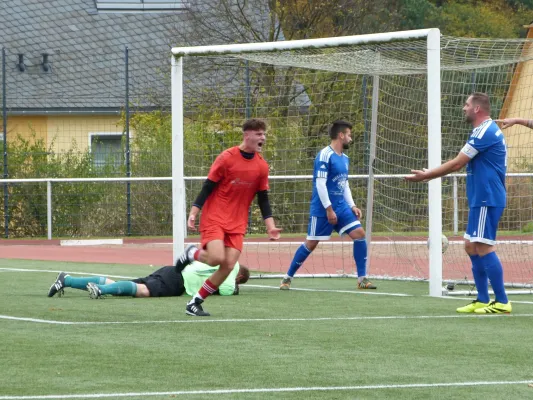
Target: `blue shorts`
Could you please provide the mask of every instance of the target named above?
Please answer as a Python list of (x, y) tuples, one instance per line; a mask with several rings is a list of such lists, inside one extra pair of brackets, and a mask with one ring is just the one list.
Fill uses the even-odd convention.
[(327, 217), (322, 217), (310, 216), (309, 220), (307, 236), (307, 240), (329, 240), (334, 229), (340, 235), (347, 234), (361, 226), (361, 224), (357, 217), (350, 208), (343, 208), (340, 210), (336, 211), (337, 219), (337, 225), (331, 225), (328, 221)]
[(464, 238), (472, 242), (478, 242), (490, 245), (496, 245), (496, 237), (499, 220), (504, 210), (504, 207), (484, 207), (474, 207), (469, 209), (468, 224)]

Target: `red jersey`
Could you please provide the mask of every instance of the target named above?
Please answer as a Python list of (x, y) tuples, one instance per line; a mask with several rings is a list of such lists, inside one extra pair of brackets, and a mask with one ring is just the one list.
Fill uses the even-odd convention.
[(215, 188), (204, 204), (200, 221), (200, 232), (212, 225), (217, 225), (223, 227), (224, 231), (228, 233), (244, 234), (247, 228), (249, 207), (255, 195), (259, 191), (268, 190), (268, 164), (257, 152), (251, 160), (243, 157), (238, 146), (223, 151), (216, 159), (209, 172), (208, 179), (217, 183)]

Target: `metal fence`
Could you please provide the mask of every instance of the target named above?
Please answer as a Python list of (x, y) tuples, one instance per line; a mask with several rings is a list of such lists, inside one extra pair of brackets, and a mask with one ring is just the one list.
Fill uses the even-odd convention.
[[(87, 54), (56, 51), (28, 60), (3, 48), (1, 75), (3, 140), (3, 159), (0, 166), (3, 194), (0, 216), (3, 237), (64, 237), (172, 235), (171, 169), (170, 70), (169, 54), (161, 51), (152, 54), (129, 47), (107, 48)], [(353, 147), (349, 151), (352, 161), (351, 173), (361, 175), (368, 173), (371, 102), (373, 79), (369, 76), (347, 76), (292, 70), (296, 82), (311, 82), (306, 92), (314, 96), (313, 116), (306, 101), (296, 104), (282, 103), (276, 89), (284, 89), (291, 97), (296, 86), (282, 88), (283, 71), (275, 70), (280, 76), (272, 79), (280, 87), (270, 87), (267, 98), (261, 96), (266, 71), (259, 65), (241, 60), (231, 60), (226, 64), (199, 64), (189, 60), (186, 64), (185, 98), (188, 127), (195, 130), (186, 138), (185, 169), (188, 206), (201, 188), (201, 179), (218, 153), (240, 140), (240, 134), (226, 130), (236, 128), (247, 117), (264, 117), (281, 133), (269, 139), (265, 155), (272, 168), (271, 199), (276, 216), (286, 232), (304, 232), (307, 223), (311, 184), (306, 178), (276, 179), (280, 175), (307, 175), (312, 173), (312, 161), (317, 151), (327, 143), (326, 123), (332, 115), (344, 115), (356, 124)], [(501, 109), (513, 67), (505, 66), (492, 69), (444, 76), (443, 91), (447, 96), (443, 104), (443, 159), (454, 156), (467, 138), (469, 127), (461, 121), (461, 104), (467, 94), (474, 90), (488, 91), (495, 100), (495, 116)], [(399, 206), (387, 183), (382, 197), (376, 197), (374, 223), (395, 231), (424, 230), (427, 222), (426, 193), (422, 186), (398, 189), (406, 195)], [(398, 146), (389, 140), (404, 135), (413, 125), (406, 109), (400, 121), (395, 117), (402, 103), (391, 101), (387, 112), (388, 93), (383, 91), (381, 109), (388, 124), (404, 124), (384, 131), (381, 174), (407, 173), (409, 169), (394, 163)], [(529, 175), (509, 179), (510, 207), (504, 216), (503, 230), (521, 231), (532, 221), (530, 200), (533, 189)], [(444, 230), (457, 233), (465, 219), (464, 179), (446, 179), (443, 184)], [(367, 182), (364, 178), (354, 180), (351, 186), (357, 203), (365, 208)], [(259, 209), (253, 205), (249, 233), (263, 230)], [(404, 147), (403, 152), (424, 150), (422, 146)], [(406, 154), (418, 164), (424, 165), (424, 158)], [(530, 163), (512, 171), (531, 172)], [(397, 225), (390, 226), (391, 213), (396, 219)], [(423, 137), (423, 121), (417, 128)], [(394, 88), (398, 82), (391, 80), (388, 85)], [(336, 90), (329, 90), (327, 84), (335, 85)], [(423, 108), (413, 110), (422, 116)]]
[[(11, 52), (3, 47), (1, 73), (3, 159), (0, 167), (3, 184), (3, 206), (1, 210), (4, 237), (43, 235), (40, 207), (37, 194), (26, 186), (17, 183), (16, 179), (43, 178), (131, 177), (135, 158), (142, 158), (145, 171), (136, 170), (139, 176), (164, 175), (170, 173), (170, 165), (161, 166), (156, 155), (152, 159), (153, 165), (147, 165), (148, 157), (138, 157), (132, 148), (131, 117), (136, 114), (155, 112), (168, 113), (170, 104), (169, 55), (161, 51), (151, 54), (126, 47), (115, 49), (104, 48), (99, 51), (67, 53), (57, 50), (31, 57)], [(132, 183), (127, 181), (122, 189), (124, 194), (115, 200), (124, 204), (124, 235), (134, 235)], [(87, 190), (69, 188), (73, 197), (80, 199), (87, 195)], [(137, 234), (148, 234), (142, 230), (137, 230)], [(66, 230), (65, 235), (75, 234)], [(36, 226), (28, 230), (28, 225)], [(165, 160), (170, 164), (170, 157)]]

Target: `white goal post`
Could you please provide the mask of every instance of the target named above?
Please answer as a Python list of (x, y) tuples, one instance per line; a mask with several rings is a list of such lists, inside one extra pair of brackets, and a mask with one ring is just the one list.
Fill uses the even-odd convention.
[[(419, 30), (341, 37), (276, 42), (173, 48), (171, 73), (172, 91), (172, 143), (173, 163), (172, 167), (173, 227), (173, 252), (175, 261), (183, 250), (186, 233), (186, 186), (184, 168), (184, 64), (189, 56), (209, 57), (214, 56), (241, 56), (247, 54), (264, 54), (296, 51), (310, 49), (327, 49), (380, 44), (391, 44), (416, 40), (426, 40), (426, 62), (419, 65), (417, 71), (415, 63), (406, 64), (406, 71), (401, 71), (402, 65), (393, 67), (400, 68), (399, 74), (417, 73), (427, 75), (427, 131), (428, 139), (427, 167), (432, 168), (441, 164), (441, 56), (440, 31), (436, 29)], [(441, 178), (429, 182), (428, 196), (429, 218), (429, 291), (431, 296), (442, 296), (442, 246), (441, 242), (442, 228), (442, 201)], [(366, 74), (378, 77), (383, 73), (376, 64), (376, 70), (366, 70)], [(320, 65), (311, 65), (310, 68), (320, 69)], [(276, 65), (288, 65), (281, 62)], [(268, 115), (264, 116), (268, 123)], [(329, 70), (326, 65), (323, 70)], [(382, 66), (388, 68), (393, 66)]]

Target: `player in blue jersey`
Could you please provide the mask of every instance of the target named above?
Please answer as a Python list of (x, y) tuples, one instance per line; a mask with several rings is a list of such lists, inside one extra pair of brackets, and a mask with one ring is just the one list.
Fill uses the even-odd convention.
[(331, 144), (321, 150), (315, 158), (313, 178), (313, 187), (307, 236), (306, 240), (297, 250), (286, 275), (281, 282), (280, 289), (288, 290), (296, 272), (321, 241), (330, 239), (332, 231), (336, 230), (340, 235), (347, 234), (353, 241), (353, 252), (358, 274), (358, 288), (363, 289), (377, 289), (366, 277), (367, 246), (365, 232), (360, 223), (361, 210), (355, 206), (348, 183), (349, 157), (342, 151), (348, 148), (352, 140), (351, 135), (352, 124), (340, 120), (334, 122), (329, 130)]
[[(469, 209), (468, 223), (465, 235), (465, 249), (472, 262), (472, 271), (478, 294), (476, 300), (466, 306), (458, 308), (456, 312), (488, 314), (510, 313), (512, 308), (505, 291), (502, 265), (495, 251), (496, 237), (498, 223), (506, 205), (506, 196), (505, 177), (507, 166), (507, 153), (505, 140), (501, 130), (490, 117), (490, 99), (485, 93), (473, 93), (467, 100), (463, 108), (465, 118), (474, 128), (463, 148), (455, 158), (435, 168), (428, 170), (412, 170), (413, 175), (405, 179), (415, 182), (425, 181), (440, 177), (459, 170), (466, 165), (467, 178), (466, 178)], [(489, 280), (495, 294), (495, 300), (491, 302), (488, 289)]]

